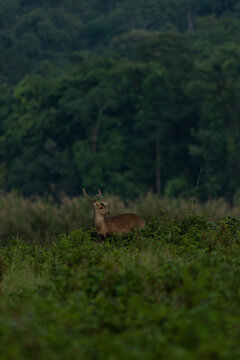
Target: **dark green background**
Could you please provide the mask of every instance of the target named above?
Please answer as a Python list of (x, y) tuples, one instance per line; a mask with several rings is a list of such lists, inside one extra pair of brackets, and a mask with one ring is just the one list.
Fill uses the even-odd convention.
[(172, 197), (187, 197), (193, 194), (200, 168), (202, 172), (199, 194), (201, 199), (223, 197), (236, 203), (240, 195), (239, 131), (240, 63), (240, 1), (174, 0), (124, 0), (69, 0), (59, 1), (1, 0), (0, 8), (0, 188), (7, 191), (14, 189), (25, 195), (52, 193), (57, 198), (59, 193), (78, 194), (84, 185), (91, 192), (99, 187), (106, 191), (126, 197), (135, 197), (150, 190)]

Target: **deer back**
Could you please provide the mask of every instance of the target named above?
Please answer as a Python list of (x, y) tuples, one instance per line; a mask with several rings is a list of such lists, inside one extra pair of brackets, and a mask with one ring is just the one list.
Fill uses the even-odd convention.
[(139, 216), (135, 214), (123, 214), (115, 216), (109, 218), (105, 218), (104, 221), (106, 228), (107, 233), (110, 235), (114, 233), (120, 234), (129, 232), (133, 230), (137, 227), (142, 228), (145, 226), (145, 220)]

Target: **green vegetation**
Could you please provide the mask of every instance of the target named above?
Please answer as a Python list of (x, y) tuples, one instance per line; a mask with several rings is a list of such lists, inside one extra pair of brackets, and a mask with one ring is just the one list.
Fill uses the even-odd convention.
[[(62, 197), (61, 202), (56, 202), (50, 197), (43, 198), (37, 197), (27, 199), (14, 194), (0, 195), (0, 241), (6, 245), (13, 238), (19, 238), (37, 244), (48, 245), (61, 233), (69, 234), (72, 231), (81, 228), (85, 230), (94, 225), (94, 212), (92, 204), (87, 199), (82, 197), (70, 198), (66, 196)], [(239, 207), (231, 205), (223, 200), (210, 200), (204, 204), (192, 199), (172, 199), (160, 197), (157, 195), (150, 193), (149, 194), (134, 201), (129, 200), (124, 202), (119, 197), (106, 197), (110, 204), (111, 215), (115, 215), (132, 212), (141, 215), (147, 220), (162, 213), (180, 222), (186, 213), (198, 215), (207, 214), (212, 221), (219, 221), (220, 218), (231, 216), (236, 218), (240, 218), (240, 211)]]
[(202, 359), (238, 359), (240, 355), (239, 339), (240, 327), (239, 317), (240, 221), (230, 217), (213, 222), (202, 216), (185, 216), (182, 220), (176, 221), (164, 215), (152, 218), (141, 232), (140, 240), (136, 233), (121, 237), (117, 236), (102, 243), (95, 242), (94, 230), (75, 230), (68, 236), (62, 235), (50, 244), (43, 246), (19, 239), (14, 239), (6, 246), (1, 248), (1, 256), (0, 309), (1, 313), (0, 332), (1, 359), (5, 360), (25, 359), (109, 359)]
[[(48, 359), (53, 360), (142, 360), (162, 359), (177, 360), (224, 360), (240, 358), (240, 294), (239, 290), (240, 264), (240, 165), (239, 161), (240, 115), (240, 0), (138, 0), (1, 0), (0, 5), (0, 348), (0, 360)], [(110, 203), (112, 214), (135, 212), (147, 219), (146, 229), (123, 236), (115, 236), (100, 244), (93, 227), (93, 208), (89, 201), (79, 196), (84, 186), (91, 195), (100, 187)]]
[(112, 194), (133, 199), (150, 190), (171, 197), (188, 197), (192, 195), (200, 169), (203, 168), (199, 195), (202, 200), (224, 197), (238, 205), (240, 176), (239, 161), (239, 135), (240, 39), (239, 0), (218, 1), (192, 0), (155, 0), (147, 1), (117, 0), (113, 1), (93, 0), (49, 0), (38, 3), (34, 0), (2, 0), (0, 6), (0, 187), (3, 191), (18, 190), (23, 196), (52, 194), (58, 200), (60, 192), (75, 197), (85, 185), (90, 193), (100, 187)]

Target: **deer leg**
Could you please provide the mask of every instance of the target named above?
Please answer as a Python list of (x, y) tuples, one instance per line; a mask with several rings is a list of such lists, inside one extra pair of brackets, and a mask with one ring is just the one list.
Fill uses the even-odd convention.
[(139, 242), (141, 240), (139, 228), (137, 228), (137, 238)]
[(96, 242), (100, 243), (104, 242), (104, 237), (99, 234), (97, 234), (97, 237)]

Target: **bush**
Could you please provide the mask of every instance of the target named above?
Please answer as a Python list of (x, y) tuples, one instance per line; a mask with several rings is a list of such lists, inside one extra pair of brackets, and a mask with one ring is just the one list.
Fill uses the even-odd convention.
[(53, 242), (44, 246), (18, 238), (12, 239), (7, 246), (1, 248), (0, 342), (2, 359), (34, 359), (38, 358), (65, 359), (105, 359), (109, 358), (150, 359), (162, 358), (181, 359), (219, 359), (238, 358), (240, 353), (239, 342), (239, 287), (240, 265), (239, 220), (232, 218), (224, 218), (214, 224), (205, 216), (187, 215), (181, 220), (174, 220), (162, 212), (159, 217), (154, 216), (149, 220), (145, 229), (122, 236), (115, 236), (102, 242), (97, 242), (93, 228), (86, 231), (80, 229), (72, 231), (69, 235), (61, 235)]
[[(8, 194), (0, 194), (0, 242), (7, 244), (13, 238), (21, 238), (36, 244), (47, 245), (51, 243), (61, 232), (67, 235), (72, 231), (81, 228), (85, 230), (94, 225), (94, 214), (92, 204), (85, 198), (70, 198), (63, 196), (60, 202), (55, 202), (51, 197), (45, 198), (33, 197), (35, 198), (24, 198), (13, 193)], [(163, 226), (166, 227), (167, 216), (168, 218), (168, 226), (173, 227), (171, 232), (177, 231), (173, 222), (182, 220), (186, 213), (199, 216), (204, 213), (208, 213), (211, 220), (217, 221), (226, 217), (239, 218), (240, 212), (238, 207), (231, 207), (228, 203), (223, 200), (212, 200), (202, 204), (197, 202), (193, 203), (192, 199), (170, 199), (149, 193), (133, 202), (126, 202), (126, 204), (120, 199), (116, 197), (108, 197), (112, 215), (123, 213), (134, 212), (149, 220), (154, 216), (158, 219), (164, 218), (164, 222)]]

